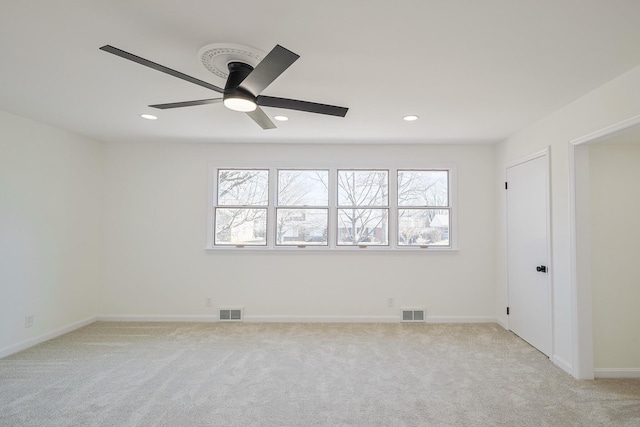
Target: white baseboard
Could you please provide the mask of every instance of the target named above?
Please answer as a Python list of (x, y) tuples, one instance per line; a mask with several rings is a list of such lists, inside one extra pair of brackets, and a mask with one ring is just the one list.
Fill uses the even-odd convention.
[(498, 323), (498, 319), (494, 317), (486, 316), (447, 316), (436, 317), (426, 316), (426, 323)]
[(70, 332), (95, 322), (97, 317), (90, 317), (66, 326), (34, 338), (0, 349), (0, 358), (3, 358), (26, 349)]
[(218, 317), (214, 315), (101, 315), (96, 317), (96, 321), (117, 322), (217, 322)]
[(245, 316), (245, 322), (268, 323), (392, 323), (400, 321), (398, 316), (334, 316), (320, 315), (316, 316), (294, 315), (256, 315), (254, 316)]
[(594, 370), (594, 374), (595, 378), (640, 378), (640, 368), (598, 368)]
[(497, 324), (503, 328), (504, 329), (508, 331), (509, 330), (507, 322), (506, 322), (499, 318), (496, 318), (495, 320)]
[(553, 355), (551, 358), (552, 362), (570, 375), (573, 375), (572, 369), (572, 365), (563, 359), (557, 356), (558, 355)]
[[(304, 315), (246, 315), (243, 320), (246, 322), (265, 323), (397, 323), (401, 320), (399, 316), (360, 316), (318, 315), (314, 316)], [(214, 322), (218, 321), (217, 316), (213, 315), (101, 315), (96, 317), (96, 321), (127, 322)], [(496, 323), (497, 319), (493, 317), (478, 317), (452, 316), (450, 317), (426, 317), (426, 323)]]
[[(401, 320), (399, 316), (329, 316), (321, 315), (317, 316), (279, 315), (261, 315), (256, 316), (245, 316), (245, 322), (264, 322), (301, 323), (399, 323)], [(452, 317), (426, 317), (426, 323), (495, 323), (498, 321), (493, 317), (476, 317), (454, 316)]]

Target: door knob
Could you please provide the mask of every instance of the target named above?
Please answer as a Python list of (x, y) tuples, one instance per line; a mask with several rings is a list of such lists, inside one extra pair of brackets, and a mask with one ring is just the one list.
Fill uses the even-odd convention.
[(546, 273), (547, 271), (547, 267), (543, 265), (539, 266), (537, 266), (536, 269), (537, 272), (541, 272)]

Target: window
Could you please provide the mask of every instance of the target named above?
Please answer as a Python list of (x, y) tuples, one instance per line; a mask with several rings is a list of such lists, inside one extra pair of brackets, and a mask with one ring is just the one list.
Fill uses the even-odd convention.
[(281, 246), (294, 245), (298, 246), (311, 245), (326, 246), (328, 242), (328, 222), (329, 212), (328, 205), (329, 197), (328, 181), (329, 174), (328, 170), (279, 170), (277, 183), (278, 201), (276, 211), (276, 245)]
[(449, 249), (456, 248), (451, 236), (455, 228), (454, 204), (455, 176), (453, 167), (424, 169), (363, 169), (331, 168), (319, 169), (235, 168), (212, 168), (211, 185), (212, 202), (208, 248), (239, 248), (250, 247), (268, 249), (305, 249), (311, 250), (342, 249)]
[(338, 182), (338, 201), (337, 212), (338, 220), (337, 245), (388, 245), (388, 171), (344, 170), (337, 170)]
[(269, 170), (262, 170), (219, 169), (217, 180), (217, 205), (214, 216), (215, 220), (215, 230), (214, 245), (233, 245), (240, 246), (249, 245), (262, 246), (266, 245), (267, 225), (267, 216), (269, 181)]
[(398, 170), (398, 246), (449, 246), (450, 215), (448, 183), (448, 171), (425, 170)]

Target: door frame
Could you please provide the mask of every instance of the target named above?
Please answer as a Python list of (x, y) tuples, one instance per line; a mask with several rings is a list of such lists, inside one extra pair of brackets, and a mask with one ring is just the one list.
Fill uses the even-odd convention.
[(612, 134), (640, 124), (640, 114), (639, 114), (600, 129), (569, 141), (568, 145), (569, 157), (569, 203), (571, 280), (572, 324), (572, 349), (573, 357), (572, 375), (579, 379), (594, 379), (593, 319), (592, 306), (592, 290), (590, 264), (590, 250), (591, 246), (590, 231), (590, 201), (588, 144), (596, 142)]
[[(554, 360), (555, 349), (554, 340), (554, 316), (553, 293), (553, 277), (554, 271), (552, 263), (551, 224), (550, 167), (550, 147), (548, 146), (537, 152), (519, 158), (506, 164), (504, 171), (505, 182), (507, 182), (507, 170), (512, 167), (516, 166), (541, 157), (545, 157), (545, 187), (546, 209), (546, 243), (547, 255), (546, 264), (548, 271), (546, 275), (547, 280), (547, 284), (549, 315), (549, 326), (548, 335), (550, 343), (550, 359)], [(507, 281), (507, 304), (509, 301), (509, 294), (510, 282), (508, 272), (509, 261), (508, 232), (508, 196), (505, 192), (505, 217), (507, 222), (506, 227), (506, 251), (507, 261), (505, 266)], [(507, 329), (510, 330), (509, 319), (507, 315)]]

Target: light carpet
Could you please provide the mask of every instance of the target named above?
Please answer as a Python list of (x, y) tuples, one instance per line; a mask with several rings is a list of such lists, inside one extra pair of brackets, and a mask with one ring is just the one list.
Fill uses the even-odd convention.
[(494, 324), (281, 324), (220, 323), (137, 323), (99, 322), (0, 360), (0, 426), (499, 426), (640, 426), (640, 379), (577, 381), (551, 363), (545, 356), (508, 331)]

